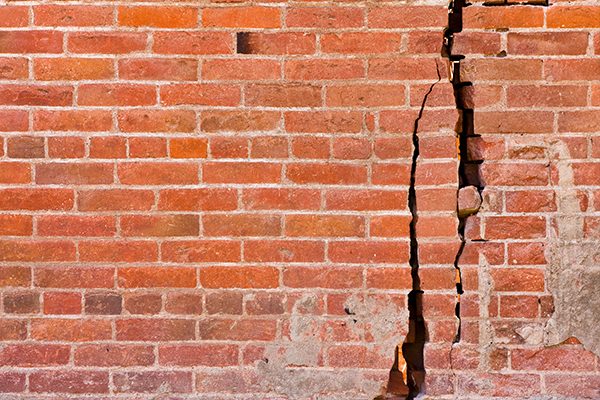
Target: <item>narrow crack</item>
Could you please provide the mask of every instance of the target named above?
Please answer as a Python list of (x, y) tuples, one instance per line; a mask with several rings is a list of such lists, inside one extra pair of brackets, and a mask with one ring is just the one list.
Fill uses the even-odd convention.
[(395, 361), (390, 373), (387, 389), (388, 395), (405, 395), (407, 400), (413, 399), (422, 392), (425, 377), (424, 356), (424, 345), (427, 339), (427, 330), (422, 310), (422, 298), (423, 294), (419, 274), (419, 246), (417, 232), (418, 215), (416, 185), (416, 174), (418, 161), (420, 153), (418, 129), (420, 121), (423, 116), (427, 101), (434, 88), (441, 80), (440, 67), (436, 59), (437, 81), (432, 84), (424, 96), (413, 128), (412, 137), (413, 151), (412, 155), (408, 196), (408, 206), (411, 216), (409, 227), (410, 243), (409, 264), (411, 268), (412, 289), (408, 295), (409, 329), (404, 341), (401, 346), (397, 346), (395, 350)]

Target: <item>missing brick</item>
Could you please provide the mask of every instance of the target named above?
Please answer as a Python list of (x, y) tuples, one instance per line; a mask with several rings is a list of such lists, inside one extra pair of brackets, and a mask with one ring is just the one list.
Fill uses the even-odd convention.
[(248, 32), (238, 32), (236, 36), (236, 41), (237, 45), (236, 49), (238, 54), (252, 54), (252, 52), (250, 44), (250, 33)]

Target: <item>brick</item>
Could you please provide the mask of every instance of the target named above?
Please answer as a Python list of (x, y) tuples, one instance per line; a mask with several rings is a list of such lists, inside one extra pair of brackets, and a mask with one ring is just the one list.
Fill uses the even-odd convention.
[(324, 53), (341, 54), (372, 54), (393, 53), (399, 51), (401, 44), (402, 35), (398, 33), (393, 33), (383, 32), (379, 33), (373, 32), (348, 32), (336, 34), (323, 34), (321, 38), (321, 48)]
[[(459, 378), (458, 386), (460, 393), (465, 395), (500, 396), (511, 396), (518, 395), (529, 396), (540, 392), (540, 377), (533, 374), (514, 374), (484, 374), (475, 378), (468, 376)], [(486, 382), (485, 386), (479, 383)]]
[(280, 8), (272, 7), (247, 6), (249, 7), (234, 7), (212, 8), (204, 8), (202, 15), (202, 25), (208, 27), (248, 28), (279, 28), (281, 25)]
[(491, 275), (494, 282), (494, 288), (498, 291), (528, 291), (539, 292), (544, 290), (544, 271), (539, 269), (515, 268), (511, 268), (509, 274), (507, 269), (491, 269)]
[(410, 217), (407, 216), (385, 215), (383, 216), (372, 216), (370, 223), (370, 234), (374, 237), (407, 237), (409, 234), (408, 226), (409, 228)]
[(487, 185), (500, 186), (544, 186), (548, 184), (549, 174), (548, 168), (544, 165), (540, 164), (513, 164), (506, 163), (502, 164), (491, 164), (483, 165), (481, 169), (482, 176)]
[(320, 28), (346, 28), (359, 27), (363, 26), (364, 16), (364, 12), (361, 8), (355, 7), (296, 7), (289, 9), (286, 15), (286, 26), (291, 27)]
[[(45, 141), (44, 137), (28, 136), (19, 136), (17, 137), (10, 137), (7, 141), (7, 155), (12, 158), (45, 158)], [(19, 164), (6, 164), (7, 168), (11, 167), (17, 172)]]
[(408, 246), (396, 243), (392, 246), (390, 243), (381, 241), (349, 241), (343, 242), (338, 241), (329, 243), (329, 257), (332, 262), (355, 263), (402, 263), (408, 261)]
[(224, 315), (241, 315), (243, 312), (243, 298), (242, 293), (229, 291), (227, 292), (217, 292), (209, 293), (206, 297), (206, 310), (208, 314), (213, 315), (217, 314)]
[(330, 210), (354, 210), (358, 211), (375, 210), (400, 210), (407, 209), (407, 199), (405, 191), (371, 190), (331, 190), (326, 193), (326, 208)]
[(444, 26), (447, 22), (447, 11), (445, 7), (423, 6), (413, 6), (389, 7), (375, 7), (369, 10), (368, 17), (370, 28), (417, 28), (436, 27)]
[(132, 372), (116, 373), (113, 378), (116, 393), (150, 393), (162, 391), (165, 386), (169, 387), (170, 392), (179, 393), (187, 393), (192, 391), (192, 373), (183, 371), (164, 372), (158, 371), (146, 371), (142, 372)]
[(292, 85), (288, 84), (282, 85), (264, 85), (255, 84), (246, 88), (246, 104), (254, 106), (287, 107), (314, 107), (322, 105), (321, 90), (320, 86), (297, 84)]
[(550, 28), (596, 28), (600, 27), (600, 7), (594, 6), (577, 6), (559, 5), (548, 10), (547, 19), (547, 26)]
[(130, 110), (123, 110), (118, 113), (118, 122), (120, 131), (125, 132), (193, 132), (196, 128), (196, 116), (194, 111), (190, 110), (149, 109), (144, 110), (140, 109), (134, 109)]
[(342, 80), (363, 78), (365, 75), (365, 68), (362, 60), (348, 59), (309, 59), (295, 60), (291, 59), (286, 61), (285, 65), (284, 74), (287, 79), (303, 81), (308, 80)]
[[(101, 32), (95, 31), (93, 32), (72, 32), (68, 34), (67, 40), (67, 48), (72, 53), (115, 54), (126, 54), (136, 52), (140, 52), (146, 49), (148, 38), (147, 33), (137, 32)], [(119, 76), (124, 77), (121, 73)]]
[(507, 318), (536, 318), (538, 315), (538, 307), (539, 305), (537, 296), (502, 296), (500, 299), (500, 316)]
[(52, 5), (37, 5), (33, 7), (34, 24), (38, 26), (76, 26), (80, 27), (89, 26), (108, 26), (112, 25), (114, 11), (113, 7), (108, 6), (74, 5)]
[(17, 287), (30, 286), (31, 282), (31, 269), (26, 267), (3, 267), (0, 271), (0, 287), (10, 287), (12, 286)]
[(387, 362), (387, 357), (381, 355), (377, 350), (357, 345), (337, 345), (337, 346), (329, 348), (328, 352), (329, 366), (336, 368), (375, 368), (383, 363)]
[(92, 371), (55, 371), (49, 370), (47, 371), (37, 371), (30, 374), (30, 391), (36, 393), (41, 393), (45, 392), (58, 393), (85, 394), (92, 393), (109, 393), (109, 383), (108, 372)]
[(131, 314), (143, 314), (148, 315), (157, 314), (161, 311), (162, 305), (162, 299), (160, 294), (146, 293), (126, 293), (124, 297), (124, 309)]
[(7, 183), (11, 184), (20, 183), (30, 183), (32, 179), (31, 178), (31, 169), (30, 165), (25, 163), (7, 162), (0, 162), (0, 183)]
[(548, 60), (544, 65), (544, 69), (547, 81), (560, 81), (567, 80), (571, 81), (578, 80), (584, 80), (584, 81), (600, 79), (600, 60), (594, 59), (580, 59)]
[(122, 311), (122, 296), (117, 294), (107, 293), (87, 293), (85, 297), (85, 313), (89, 315), (119, 315)]
[(508, 262), (512, 265), (533, 265), (537, 264), (541, 265), (546, 263), (545, 246), (543, 243), (510, 243), (508, 246)]
[(68, 236), (109, 237), (116, 235), (116, 218), (107, 216), (84, 216), (62, 215), (60, 216), (48, 215), (37, 217), (37, 231), (39, 236)]
[[(467, 59), (461, 63), (461, 81), (471, 81), (475, 82), (482, 81), (502, 81), (525, 80), (538, 80), (542, 79), (542, 61), (535, 59)], [(544, 63), (544, 68), (548, 65)], [(552, 60), (549, 64), (552, 65)]]
[(23, 54), (32, 53), (61, 53), (63, 50), (63, 33), (58, 31), (34, 30), (36, 31), (4, 31), (0, 32), (0, 53), (19, 53)]
[(117, 172), (120, 182), (124, 184), (135, 185), (154, 185), (177, 184), (191, 184), (198, 183), (198, 165), (190, 163), (140, 163), (126, 163), (118, 165)]
[(587, 51), (589, 36), (588, 32), (553, 32), (551, 33), (509, 33), (507, 48), (509, 54), (526, 55), (584, 55)]
[(291, 215), (285, 217), (285, 232), (286, 236), (295, 237), (341, 237), (350, 236), (359, 237), (364, 235), (365, 229), (364, 218), (357, 216), (297, 215)]
[(455, 35), (452, 49), (453, 53), (460, 54), (474, 54), (495, 55), (501, 52), (501, 38), (499, 34), (486, 32), (462, 32)]
[(154, 195), (151, 191), (145, 190), (110, 189), (104, 190), (83, 190), (78, 193), (78, 209), (82, 211), (114, 211), (121, 210), (123, 211), (148, 210), (154, 205)]
[(40, 312), (40, 297), (39, 293), (22, 291), (24, 292), (8, 292), (3, 295), (4, 311), (5, 313), (14, 314), (36, 314)]
[(75, 248), (74, 243), (66, 241), (52, 241), (2, 240), (0, 243), (0, 260), (5, 261), (36, 262), (67, 261), (75, 261)]
[(576, 397), (578, 396), (592, 398), (598, 395), (598, 388), (600, 385), (600, 380), (597, 376), (591, 375), (579, 376), (574, 373), (567, 376), (561, 373), (557, 375), (548, 375), (545, 379), (545, 386), (548, 393), (555, 395), (561, 395), (567, 397)]
[(241, 246), (240, 242), (229, 240), (197, 240), (193, 241), (190, 240), (186, 241), (172, 241), (164, 242), (161, 247), (162, 251), (162, 260), (183, 263), (196, 262), (233, 262), (240, 261), (241, 255)]
[(163, 158), (167, 156), (167, 142), (166, 138), (142, 137), (128, 139), (129, 149), (129, 154), (130, 158)]
[(114, 268), (74, 267), (66, 268), (68, 269), (48, 267), (49, 268), (35, 268), (34, 286), (44, 288), (111, 288), (114, 284)]
[(0, 57), (0, 78), (2, 79), (17, 80), (26, 79), (29, 73), (28, 70), (28, 61), (26, 58), (16, 57)]
[(89, 242), (79, 242), (80, 261), (132, 262), (156, 261), (158, 256), (157, 247), (156, 243), (145, 241), (89, 241)]
[(40, 341), (57, 341), (80, 342), (103, 340), (107, 340), (111, 339), (111, 328), (110, 321), (106, 320), (92, 319), (60, 319), (54, 318), (52, 319), (35, 319), (31, 321), (31, 338)]
[(35, 171), (36, 176), (35, 181), (39, 184), (70, 184), (83, 185), (106, 184), (113, 183), (113, 165), (106, 163), (80, 163), (76, 164), (64, 163), (48, 163), (37, 165)]
[(330, 150), (331, 144), (329, 138), (322, 137), (303, 136), (299, 137), (292, 138), (292, 152), (294, 156), (303, 159), (326, 159), (330, 158)]
[(211, 60), (205, 60), (202, 64), (202, 70), (201, 74), (203, 79), (208, 80), (247, 80), (251, 81), (260, 80), (274, 80), (280, 78), (281, 72), (281, 67), (280, 62), (273, 60), (249, 59), (213, 59)]
[(201, 340), (220, 340), (243, 341), (268, 341), (275, 339), (276, 329), (276, 320), (248, 319), (237, 320), (223, 319), (205, 319), (199, 321), (199, 331)]
[(165, 305), (165, 310), (171, 314), (194, 315), (198, 315), (202, 313), (203, 305), (203, 297), (201, 294), (189, 293), (168, 293)]
[(479, 112), (475, 118), (475, 130), (480, 133), (509, 133), (513, 134), (522, 133), (548, 133), (553, 131), (553, 115), (551, 112), (535, 111), (503, 111), (501, 112)]
[(529, 28), (542, 27), (544, 22), (544, 11), (542, 8), (533, 6), (511, 7), (479, 7), (475, 6), (465, 8), (463, 20), (465, 27), (473, 29), (490, 29), (513, 28)]
[(260, 137), (256, 137), (251, 140), (251, 158), (264, 158), (271, 159), (276, 158), (281, 159), (289, 157), (288, 150), (288, 139), (284, 137), (272, 136), (262, 136)]
[(109, 79), (114, 76), (114, 70), (113, 63), (110, 59), (94, 58), (39, 58), (34, 60), (34, 75), (36, 79), (44, 81), (65, 80), (88, 80)]
[(248, 298), (247, 298), (245, 303), (246, 307), (246, 312), (250, 315), (279, 315), (284, 314), (286, 301), (283, 295), (279, 293), (258, 293)]
[(252, 32), (237, 33), (237, 52), (244, 54), (284, 55), (314, 54), (316, 50), (316, 35), (304, 32), (280, 32), (274, 33)]
[(585, 106), (587, 102), (587, 87), (583, 86), (560, 85), (552, 86), (517, 85), (508, 87), (507, 91), (508, 107), (562, 107)]
[(294, 163), (288, 165), (286, 178), (295, 183), (299, 184), (316, 183), (333, 185), (338, 184), (354, 184), (365, 183), (367, 178), (366, 174), (366, 170), (363, 166), (357, 165), (330, 163)]
[(208, 154), (208, 141), (203, 138), (174, 138), (169, 140), (170, 148), (170, 154), (171, 158), (206, 158)]
[(245, 209), (256, 210), (285, 210), (318, 209), (320, 205), (319, 191), (307, 189), (287, 189), (279, 188), (275, 189), (265, 188), (263, 189), (244, 189), (242, 195), (242, 200)]
[(278, 183), (281, 179), (281, 165), (273, 163), (266, 163), (246, 162), (242, 163), (232, 162), (211, 162), (203, 165), (203, 181), (209, 183)]
[(110, 131), (113, 125), (112, 118), (110, 111), (98, 110), (42, 110), (34, 112), (33, 125), (34, 130), (45, 131), (72, 131), (97, 132)]
[(248, 158), (249, 148), (248, 138), (239, 138), (226, 136), (224, 137), (215, 137), (210, 139), (210, 149), (211, 157), (216, 159), (219, 158)]
[(0, 27), (23, 27), (28, 25), (28, 8), (21, 6), (13, 6), (5, 5), (0, 12)]
[(117, 340), (154, 341), (172, 341), (191, 340), (195, 338), (194, 326), (195, 324), (193, 320), (177, 319), (121, 319), (116, 321), (116, 334)]
[(89, 157), (92, 158), (105, 159), (122, 158), (126, 158), (127, 154), (127, 141), (125, 137), (112, 136), (107, 137), (93, 137), (89, 139), (90, 144)]
[(156, 103), (156, 90), (154, 86), (148, 85), (112, 84), (107, 85), (103, 84), (94, 84), (90, 85), (80, 85), (78, 89), (78, 98), (77, 100), (79, 105), (98, 106), (133, 106), (152, 105)]
[(158, 206), (159, 210), (185, 211), (218, 210), (233, 210), (237, 208), (237, 198), (236, 191), (232, 189), (207, 188), (209, 189), (166, 189), (160, 191)]
[(510, 238), (515, 239), (528, 239), (545, 237), (546, 233), (546, 219), (543, 217), (512, 217), (504, 216), (502, 217), (488, 217), (486, 220), (486, 226), (485, 230), (487, 239), (506, 239)]
[(316, 262), (324, 260), (324, 243), (319, 241), (297, 240), (271, 240), (267, 241), (257, 240), (249, 240), (244, 242), (244, 256), (246, 261), (259, 262)]
[(205, 288), (274, 288), (278, 286), (279, 282), (279, 272), (276, 268), (270, 267), (251, 267), (247, 266), (241, 267), (212, 267), (202, 268), (200, 272), (200, 284)]
[(118, 268), (118, 285), (125, 288), (154, 287), (188, 287), (192, 288), (196, 286), (196, 270), (192, 268), (144, 267), (133, 267), (129, 268)]
[(5, 210), (67, 210), (73, 208), (74, 195), (72, 190), (64, 189), (41, 189), (37, 188), (27, 189), (18, 189), (4, 189), (0, 190), (0, 209)]
[(153, 51), (158, 54), (229, 54), (233, 53), (234, 47), (234, 36), (228, 32), (180, 32), (175, 31), (171, 32), (158, 32), (154, 33), (154, 40)]
[(2, 372), (0, 375), (0, 393), (8, 393), (21, 392), (25, 391), (26, 379), (26, 374), (22, 373), (12, 372)]
[(58, 158), (62, 159), (73, 158), (82, 158), (85, 154), (85, 146), (84, 139), (80, 137), (57, 137), (47, 137), (48, 156), (51, 158)]
[(11, 319), (7, 318), (3, 318), (2, 324), (0, 324), (0, 340), (6, 341), (7, 340), (25, 340), (27, 336), (27, 321), (23, 320)]
[(358, 288), (362, 286), (363, 274), (361, 268), (353, 268), (345, 267), (341, 268), (303, 267), (285, 267), (283, 271), (283, 283), (286, 287), (297, 288), (320, 288), (339, 289)]
[(205, 236), (226, 236), (230, 237), (251, 236), (281, 236), (281, 225), (280, 218), (276, 216), (252, 214), (235, 214), (223, 215), (213, 214), (211, 215), (203, 215), (202, 220), (203, 232)]
[(405, 97), (404, 86), (398, 85), (354, 85), (332, 86), (327, 87), (326, 100), (327, 105), (333, 107), (374, 107), (401, 106), (405, 104)]
[(237, 106), (240, 102), (240, 91), (239, 87), (232, 85), (200, 84), (174, 84), (170, 85), (162, 86), (160, 90), (161, 102), (164, 105), (180, 105), (184, 104), (199, 105), (224, 106)]
[(197, 236), (199, 232), (199, 221), (198, 216), (192, 215), (181, 215), (172, 215), (148, 216), (142, 215), (122, 216), (120, 220), (121, 232), (122, 236), (147, 237), (176, 236)]
[(560, 347), (546, 348), (539, 350), (521, 349), (517, 349), (511, 352), (511, 362), (513, 369), (520, 370), (524, 369), (545, 371), (546, 370), (563, 370), (578, 371), (592, 370), (595, 357), (592, 353), (580, 348), (569, 346)]
[(49, 106), (68, 106), (73, 104), (73, 86), (39, 85), (0, 85), (0, 104), (7, 105)]
[(74, 357), (74, 363), (78, 366), (95, 366), (104, 367), (117, 366), (122, 367), (145, 366), (149, 366), (153, 364), (155, 359), (152, 346), (132, 345), (119, 345), (111, 344), (101, 345), (91, 344), (78, 346), (75, 350)]
[(22, 110), (0, 110), (0, 132), (13, 131), (27, 131), (29, 126), (29, 112)]
[(234, 131), (244, 132), (257, 131), (270, 131), (275, 130), (279, 127), (280, 115), (278, 112), (263, 111), (214, 111), (201, 112), (201, 130), (204, 132), (219, 132), (223, 131), (227, 132)]
[(201, 345), (163, 346), (159, 346), (159, 362), (161, 365), (174, 366), (208, 366), (212, 367), (219, 366), (232, 366), (237, 364), (238, 352), (238, 347), (234, 345), (222, 344), (199, 344)]
[(559, 114), (558, 127), (559, 132), (596, 132), (600, 126), (600, 112), (593, 110), (588, 110), (584, 111), (580, 111), (562, 112)]
[(44, 292), (43, 299), (44, 304), (43, 309), (44, 314), (81, 314), (81, 293), (59, 292)]
[(598, 185), (600, 167), (600, 163), (579, 163), (577, 164), (573, 164), (572, 169), (573, 169), (574, 181), (575, 185)]
[(299, 111), (295, 112), (287, 112), (284, 114), (286, 131), (291, 132), (316, 133), (359, 133), (362, 129), (362, 113), (351, 111)]
[(118, 23), (120, 26), (135, 27), (173, 28), (189, 28), (197, 26), (198, 18), (198, 10), (194, 7), (180, 7), (158, 6), (118, 6)]

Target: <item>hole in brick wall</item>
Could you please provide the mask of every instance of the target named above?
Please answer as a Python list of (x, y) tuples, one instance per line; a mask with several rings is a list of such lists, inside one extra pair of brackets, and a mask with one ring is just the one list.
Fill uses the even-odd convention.
[(237, 47), (237, 53), (240, 54), (252, 54), (252, 52), (250, 44), (250, 33), (246, 32), (238, 32), (236, 36)]

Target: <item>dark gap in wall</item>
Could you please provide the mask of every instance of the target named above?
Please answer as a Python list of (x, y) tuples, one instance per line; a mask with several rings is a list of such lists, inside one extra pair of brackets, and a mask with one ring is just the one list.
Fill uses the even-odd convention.
[(236, 41), (237, 45), (236, 49), (238, 54), (252, 54), (252, 50), (250, 44), (250, 33), (248, 32), (238, 32), (236, 35)]
[(496, 0), (496, 1), (492, 0), (483, 3), (482, 5), (487, 7), (504, 6), (522, 6), (526, 5), (537, 6), (549, 6), (549, 0)]

